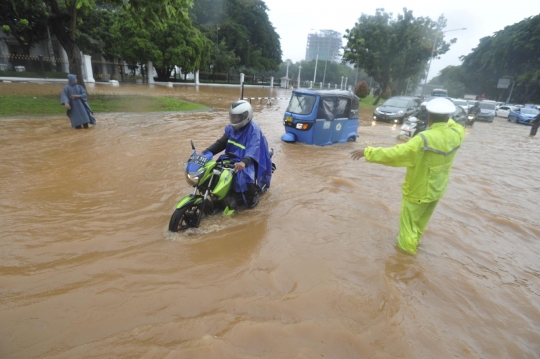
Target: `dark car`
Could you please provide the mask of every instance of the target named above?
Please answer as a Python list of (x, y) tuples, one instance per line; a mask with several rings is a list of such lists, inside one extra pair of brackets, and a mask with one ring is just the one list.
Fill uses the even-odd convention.
[(456, 104), (456, 109), (454, 113), (450, 116), (455, 122), (460, 124), (464, 127), (466, 126), (468, 115), (466, 111), (460, 106)]
[(403, 123), (404, 119), (414, 115), (420, 110), (421, 99), (417, 97), (401, 96), (395, 96), (397, 97), (392, 97), (385, 101), (381, 106), (376, 108), (373, 114), (373, 119), (377, 121), (385, 121), (393, 123)]

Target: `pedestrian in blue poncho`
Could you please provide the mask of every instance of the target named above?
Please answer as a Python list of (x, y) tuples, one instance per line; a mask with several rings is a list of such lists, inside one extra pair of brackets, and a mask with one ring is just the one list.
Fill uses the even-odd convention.
[(71, 122), (71, 126), (76, 129), (87, 128), (89, 123), (95, 125), (96, 121), (93, 116), (93, 113), (87, 102), (87, 95), (85, 90), (82, 86), (77, 84), (77, 77), (73, 74), (68, 74), (68, 85), (64, 87), (61, 96), (61, 104), (64, 105), (67, 111), (67, 115)]
[(230, 157), (226, 154), (233, 154), (235, 163), (235, 176), (233, 182), (234, 191), (242, 194), (249, 208), (253, 208), (258, 204), (259, 198), (259, 192), (269, 189), (272, 173), (272, 163), (269, 152), (267, 140), (263, 135), (259, 126), (252, 120), (253, 116), (253, 110), (248, 101), (240, 100), (233, 103), (229, 110), (230, 124), (226, 126), (224, 135), (202, 153), (209, 152), (213, 155), (225, 150), (225, 156)]

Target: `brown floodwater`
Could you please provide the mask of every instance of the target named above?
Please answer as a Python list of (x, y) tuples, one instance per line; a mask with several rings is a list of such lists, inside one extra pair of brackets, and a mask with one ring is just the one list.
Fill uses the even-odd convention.
[[(190, 140), (201, 150), (220, 137), (227, 122), (227, 106), (240, 96), (238, 87), (165, 87), (96, 85), (88, 88), (91, 93), (164, 94), (210, 105), (211, 111), (192, 113), (97, 113), (98, 125), (87, 130), (72, 130), (66, 117), (0, 119), (0, 358), (536, 358), (540, 357), (540, 139), (527, 137), (530, 128), (498, 118), (492, 123), (475, 123), (457, 154), (448, 190), (431, 219), (416, 257), (396, 251), (402, 181), (406, 170), (350, 160), (349, 152), (364, 145), (391, 146), (397, 143), (398, 127), (369, 121), (369, 111), (363, 111), (358, 143), (320, 147), (280, 142), (286, 100), (254, 101), (255, 117), (275, 151), (276, 170), (269, 190), (255, 209), (245, 210), (232, 217), (218, 215), (205, 219), (199, 228), (176, 234), (167, 232), (168, 222), (178, 200), (193, 189), (185, 183), (182, 164), (191, 155)], [(0, 84), (0, 93), (59, 94), (62, 85)], [(290, 96), (288, 91), (246, 87), (245, 97)]]

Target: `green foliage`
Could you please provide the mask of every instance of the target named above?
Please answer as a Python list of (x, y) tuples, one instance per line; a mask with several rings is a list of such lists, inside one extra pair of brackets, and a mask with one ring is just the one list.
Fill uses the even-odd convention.
[(469, 54), (463, 57), (463, 74), (454, 76), (456, 80), (464, 83), (468, 91), (478, 94), (485, 94), (491, 98), (506, 96), (509, 90), (503, 91), (496, 88), (497, 83), (500, 78), (511, 78), (517, 87), (514, 91), (515, 96), (523, 102), (540, 101), (540, 41), (540, 15), (537, 15), (507, 27), (491, 36), (482, 38), (476, 48)]
[(347, 44), (345, 47), (344, 60), (363, 69), (379, 83), (384, 89), (393, 81), (398, 81), (407, 79), (425, 71), (426, 65), (432, 54), (433, 43), (436, 42), (434, 57), (447, 52), (451, 43), (455, 42), (455, 38), (448, 43), (443, 40), (442, 30), (447, 22), (442, 15), (436, 23), (427, 17), (415, 18), (410, 10), (404, 8), (403, 13), (394, 18), (391, 13), (387, 13), (382, 9), (377, 9), (375, 15), (362, 14), (358, 21), (352, 29), (346, 31)]
[(152, 61), (158, 75), (158, 80), (168, 81), (171, 73), (175, 66), (181, 67), (184, 74), (199, 69), (209, 58), (212, 44), (198, 29), (193, 26), (189, 18), (185, 18), (180, 21), (165, 20), (158, 26), (140, 27), (138, 23), (129, 13), (118, 11), (107, 33), (100, 38), (105, 44), (104, 51), (108, 57), (120, 58), (130, 63), (144, 63)]
[[(86, 47), (90, 48), (89, 34), (77, 31), (83, 22), (84, 17), (97, 9), (103, 8), (113, 11), (121, 9), (129, 13), (134, 22), (138, 24), (141, 29), (151, 27), (161, 27), (165, 21), (177, 21), (181, 22), (187, 19), (188, 9), (192, 4), (192, 0), (140, 0), (134, 1), (112, 0), (9, 0), (0, 3), (14, 14), (25, 14), (25, 16), (14, 16), (19, 19), (28, 18), (26, 14), (39, 9), (46, 9), (46, 20), (50, 27), (51, 32), (58, 40), (66, 51), (68, 56), (70, 72), (77, 74), (80, 85), (85, 86), (82, 74), (79, 41)], [(14, 27), (10, 25), (10, 31), (14, 31)], [(32, 31), (37, 27), (31, 26)], [(46, 30), (40, 33), (45, 34)]]
[(439, 85), (439, 86), (448, 90), (448, 96), (455, 98), (463, 98), (466, 92), (463, 80), (466, 78), (462, 66), (449, 66), (440, 71), (438, 76), (434, 77), (429, 83), (435, 85)]
[(369, 93), (369, 88), (368, 84), (364, 81), (361, 81), (356, 84), (354, 93), (355, 93), (356, 96), (360, 98), (365, 98)]
[[(281, 50), (279, 38), (268, 17), (266, 3), (261, 0), (195, 0), (194, 5), (190, 13), (191, 18), (198, 23), (205, 36), (213, 42), (214, 48), (211, 52), (211, 59), (206, 65), (212, 65), (221, 72), (227, 72), (229, 68), (234, 67), (248, 74), (261, 71), (276, 70), (281, 61)], [(222, 60), (217, 59), (220, 54), (225, 54), (226, 58)]]
[(7, 35), (13, 35), (22, 48), (25, 55), (28, 55), (31, 47), (36, 43), (45, 39), (47, 35), (47, 30), (46, 26), (47, 14), (46, 8), (42, 2), (38, 2), (27, 7), (23, 6), (20, 1), (10, 0), (4, 0), (0, 2), (0, 23), (3, 32)]

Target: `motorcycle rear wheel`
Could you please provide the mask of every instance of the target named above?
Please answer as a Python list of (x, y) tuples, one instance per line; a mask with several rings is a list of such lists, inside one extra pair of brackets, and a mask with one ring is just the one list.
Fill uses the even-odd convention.
[(204, 217), (212, 214), (211, 210), (208, 206), (204, 205), (191, 204), (180, 208), (175, 210), (175, 211), (171, 217), (169, 225), (169, 231), (174, 232), (184, 231), (189, 228), (198, 227), (198, 219), (201, 214), (201, 206), (203, 211), (201, 221)]

